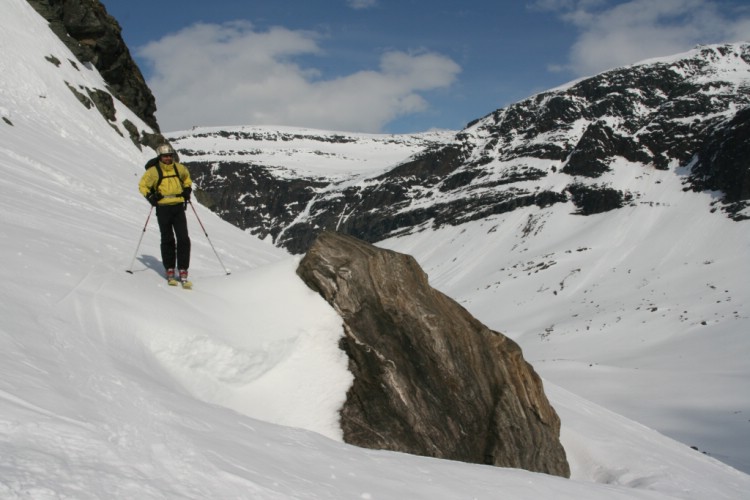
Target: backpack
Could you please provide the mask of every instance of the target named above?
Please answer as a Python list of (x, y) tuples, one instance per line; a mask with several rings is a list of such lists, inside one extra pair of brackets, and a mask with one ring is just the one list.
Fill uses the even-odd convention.
[[(164, 177), (163, 171), (159, 165), (159, 161), (158, 156), (151, 159), (147, 162), (145, 166), (145, 171), (152, 167), (156, 167), (158, 175), (158, 179), (155, 185), (152, 189), (152, 192), (158, 192), (159, 187)], [(180, 175), (175, 160), (175, 165), (174, 169), (177, 175), (167, 176), (168, 177), (177, 177), (182, 185), (183, 179)]]

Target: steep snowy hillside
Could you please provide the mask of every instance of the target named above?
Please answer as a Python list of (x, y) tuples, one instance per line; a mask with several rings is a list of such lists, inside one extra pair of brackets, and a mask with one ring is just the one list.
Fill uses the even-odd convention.
[[(563, 440), (573, 468), (572, 481), (515, 470), (471, 465), (354, 448), (337, 441), (336, 410), (350, 380), (339, 346), (340, 324), (335, 313), (294, 275), (296, 258), (224, 222), (200, 205), (195, 208), (232, 275), (226, 277), (194, 216), (189, 217), (194, 253), (191, 271), (197, 287), (192, 291), (170, 288), (162, 282), (155, 222), (143, 228), (150, 208), (136, 192), (136, 183), (148, 156), (112, 126), (129, 119), (138, 127), (146, 127), (116, 100), (114, 121), (84, 105), (70, 88), (107, 90), (97, 72), (79, 64), (24, 0), (1, 0), (0, 40), (0, 188), (0, 319), (0, 498), (153, 499), (259, 498), (268, 499), (411, 498), (416, 499), (497, 498), (499, 492), (517, 499), (738, 499), (750, 489), (750, 476), (547, 382), (547, 390), (563, 421)], [(682, 381), (667, 380), (661, 385), (673, 392), (685, 387)], [(432, 248), (435, 263), (448, 263), (453, 258)]]

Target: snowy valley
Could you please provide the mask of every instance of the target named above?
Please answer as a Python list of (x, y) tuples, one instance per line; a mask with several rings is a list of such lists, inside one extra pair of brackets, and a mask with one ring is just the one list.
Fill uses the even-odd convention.
[[(188, 216), (193, 244), (192, 292), (166, 287), (160, 272), (158, 230), (135, 186), (152, 152), (138, 149), (124, 131), (124, 120), (148, 127), (117, 100), (114, 122), (84, 106), (70, 89), (107, 89), (98, 72), (79, 63), (24, 0), (2, 0), (0, 75), (0, 231), (2, 235), (0, 321), (0, 498), (129, 498), (486, 499), (504, 497), (519, 499), (741, 499), (750, 491), (750, 398), (748, 253), (750, 238), (746, 225), (711, 209), (717, 194), (681, 190), (684, 171), (615, 169), (609, 175), (647, 195), (639, 204), (581, 218), (570, 201), (543, 210), (535, 206), (435, 229), (427, 227), (377, 244), (416, 256), (434, 287), (456, 299), (483, 322), (520, 342), (527, 359), (544, 378), (546, 392), (562, 420), (562, 438), (572, 470), (572, 479), (356, 448), (342, 443), (336, 415), (351, 380), (344, 354), (337, 348), (342, 329), (336, 313), (294, 274), (299, 257), (228, 223), (197, 202), (195, 208), (230, 274), (226, 276), (195, 216)], [(368, 138), (330, 153), (316, 144), (302, 164), (315, 175), (355, 182), (417, 154), (424, 142), (441, 138), (406, 138), (398, 149), (380, 147), (390, 138)], [(293, 174), (299, 169), (292, 150), (304, 150), (304, 144), (287, 142), (276, 150), (268, 143), (259, 149)], [(263, 133), (290, 132), (268, 128)]]

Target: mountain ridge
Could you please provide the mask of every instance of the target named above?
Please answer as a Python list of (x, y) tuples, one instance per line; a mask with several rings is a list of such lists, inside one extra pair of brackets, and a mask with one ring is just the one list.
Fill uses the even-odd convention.
[[(301, 174), (295, 177), (295, 185), (290, 188), (286, 175), (277, 174), (283, 167), (234, 156), (231, 163), (220, 159), (224, 152), (192, 146), (194, 139), (190, 134), (168, 134), (193, 169), (205, 203), (234, 224), (295, 253), (302, 253), (322, 229), (335, 229), (372, 242), (430, 227), (461, 223), (527, 206), (547, 207), (559, 203), (572, 203), (576, 214), (587, 215), (604, 212), (635, 203), (647, 203), (648, 194), (612, 184), (613, 168), (684, 169), (685, 189), (699, 190), (742, 185), (749, 172), (738, 154), (726, 168), (708, 148), (709, 137), (727, 135), (738, 138), (748, 119), (739, 111), (750, 105), (750, 43), (701, 46), (684, 54), (608, 71), (528, 98), (484, 116), (446, 140), (445, 135), (419, 148), (397, 165), (381, 164), (380, 169), (345, 182), (338, 176)], [(746, 188), (721, 199), (720, 208), (735, 220), (747, 219), (750, 194)], [(233, 151), (258, 149), (249, 135), (245, 147), (237, 136)], [(294, 141), (289, 138), (287, 154), (294, 156)], [(318, 139), (336, 137), (335, 133), (319, 132)], [(253, 184), (275, 193), (270, 199)], [(403, 136), (399, 139), (415, 140), (419, 135)]]

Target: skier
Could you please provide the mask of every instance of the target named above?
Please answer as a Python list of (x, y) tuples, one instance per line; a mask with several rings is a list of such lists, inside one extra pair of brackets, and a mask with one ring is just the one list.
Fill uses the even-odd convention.
[[(156, 209), (157, 219), (161, 235), (161, 255), (168, 283), (173, 286), (178, 285), (177, 276), (185, 289), (192, 285), (188, 280), (188, 273), (191, 245), (185, 212), (190, 199), (192, 182), (188, 169), (182, 164), (175, 160), (175, 152), (169, 144), (162, 144), (156, 148), (157, 158), (147, 164), (146, 170), (139, 183), (139, 191)], [(179, 270), (176, 275), (175, 268)]]

